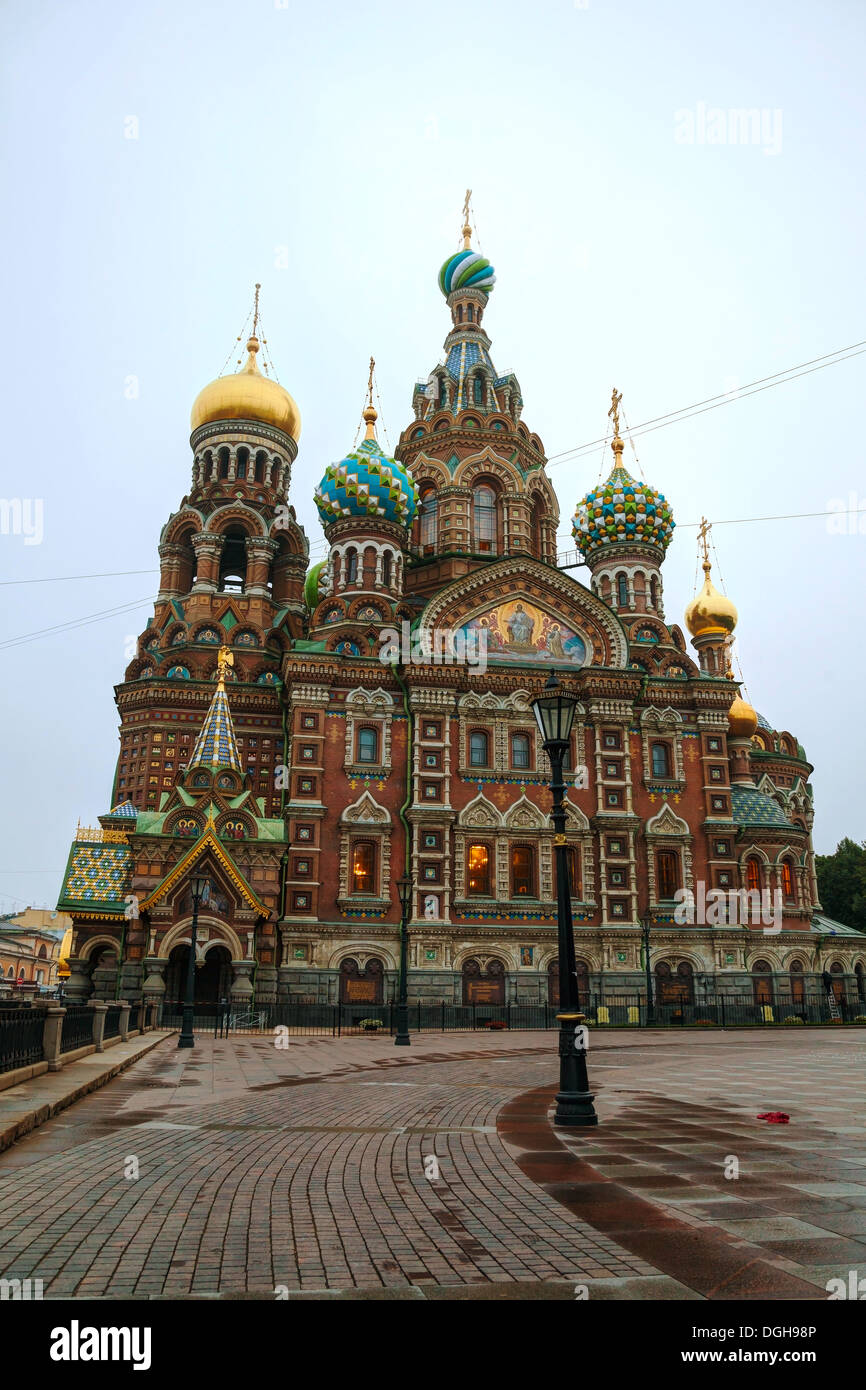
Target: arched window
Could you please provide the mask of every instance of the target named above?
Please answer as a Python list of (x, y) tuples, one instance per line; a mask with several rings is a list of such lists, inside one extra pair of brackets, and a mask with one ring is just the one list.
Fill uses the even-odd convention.
[(353, 844), (352, 855), (352, 894), (375, 894), (375, 844), (370, 841), (357, 841)]
[(680, 864), (678, 852), (671, 850), (660, 850), (657, 855), (657, 891), (661, 901), (672, 899), (680, 885)]
[(616, 579), (617, 589), (617, 598), (618, 606), (622, 608), (627, 608), (629, 604), (629, 598), (627, 578), (625, 574), (619, 574)]
[(463, 306), (462, 304), (457, 306), (457, 321), (462, 324), (464, 315)]
[(473, 379), (473, 403), (476, 405), (482, 405), (484, 401), (484, 379), (480, 374), (476, 374)]
[(219, 459), (218, 476), (220, 480), (224, 480), (228, 478), (229, 460), (229, 450), (224, 448), (219, 452)]
[(651, 764), (653, 777), (665, 778), (670, 776), (670, 748), (666, 743), (654, 742), (651, 746)]
[(467, 317), (469, 322), (474, 322), (474, 307), (471, 303), (467, 307)]
[(248, 450), (244, 449), (238, 450), (236, 466), (236, 478), (242, 480), (246, 479), (247, 475), (248, 457)]
[(799, 960), (793, 960), (790, 965), (790, 984), (792, 1003), (796, 1005), (802, 1005), (805, 1000), (805, 984), (803, 963)]
[(531, 516), (532, 538), (532, 552), (535, 558), (540, 560), (544, 559), (544, 543), (542, 521), (544, 514), (544, 505), (540, 494), (536, 494), (532, 508)]
[(447, 408), (448, 402), (448, 391), (444, 376), (439, 378), (438, 383), (438, 408), (443, 409)]
[(378, 731), (371, 727), (363, 727), (358, 730), (357, 743), (357, 756), (359, 762), (368, 763), (377, 763), (379, 756), (379, 738)]
[(470, 733), (469, 764), (474, 767), (489, 767), (489, 736), (485, 731), (475, 730)]
[(435, 488), (429, 487), (421, 494), (420, 507), (420, 531), (419, 536), (421, 548), (433, 550), (437, 542), (438, 512), (438, 500)]
[(479, 485), (473, 491), (473, 527), (474, 547), (477, 552), (493, 552), (496, 546), (496, 495), (488, 485)]
[(527, 896), (532, 897), (536, 896), (535, 881), (535, 852), (530, 846), (518, 845), (511, 848), (511, 891), (514, 898)]
[(754, 1001), (757, 1005), (763, 1007), (772, 1006), (774, 996), (772, 970), (768, 962), (764, 960), (756, 960), (752, 967)]
[(254, 473), (254, 481), (258, 483), (262, 483), (264, 479), (264, 472), (266, 456), (263, 452), (259, 451), (256, 455)]
[(529, 735), (522, 733), (512, 733), (511, 738), (511, 764), (513, 769), (530, 769), (531, 748)]
[(761, 862), (756, 858), (749, 858), (746, 865), (747, 873), (747, 888), (749, 892), (753, 891), (760, 892), (762, 888), (762, 873)]
[(571, 895), (577, 898), (582, 898), (581, 858), (580, 851), (576, 846), (565, 846), (565, 857), (567, 862)]
[(220, 559), (219, 582), (219, 591), (227, 593), (243, 593), (245, 588), (247, 561), (245, 533), (238, 527), (230, 527), (225, 534)]
[(782, 891), (785, 899), (795, 899), (795, 880), (793, 867), (789, 859), (782, 861), (781, 870)]
[(392, 579), (392, 554), (389, 550), (383, 553), (381, 574), (383, 587), (390, 587)]
[(358, 577), (358, 557), (357, 552), (354, 548), (350, 548), (346, 553), (345, 558), (345, 583), (350, 584), (356, 582)]
[(490, 851), (488, 845), (482, 844), (469, 844), (467, 851), (467, 896), (491, 896), (490, 871)]
[(650, 595), (651, 605), (654, 610), (658, 608), (658, 582), (656, 576), (651, 576), (650, 583)]

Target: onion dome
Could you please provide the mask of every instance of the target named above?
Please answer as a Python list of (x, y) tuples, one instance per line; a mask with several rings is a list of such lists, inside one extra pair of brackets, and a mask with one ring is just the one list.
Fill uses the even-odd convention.
[[(738, 694), (736, 694), (728, 710), (729, 736), (737, 738), (751, 738), (758, 728), (759, 716), (753, 707)], [(735, 679), (729, 665), (726, 675), (728, 680)]]
[(606, 482), (586, 495), (579, 504), (573, 519), (572, 533), (579, 548), (587, 558), (599, 556), (602, 547), (624, 542), (650, 543), (666, 550), (671, 541), (675, 524), (671, 507), (664, 495), (651, 486), (634, 479), (622, 463), (623, 440), (617, 435), (612, 442), (616, 463)]
[(368, 428), (366, 436), (358, 448), (337, 463), (328, 465), (324, 476), (313, 496), (324, 526), (348, 517), (382, 518), (407, 527), (412, 522), (417, 506), (417, 491), (412, 477), (398, 462), (384, 454), (375, 436), (376, 411), (370, 403), (362, 414)]
[(489, 294), (495, 282), (495, 274), (490, 262), (478, 252), (466, 247), (447, 259), (440, 269), (438, 280), (441, 291), (446, 296), (458, 290), (477, 289)]
[(713, 584), (710, 577), (711, 567), (709, 560), (705, 558), (703, 565), (705, 577), (703, 588), (688, 605), (685, 612), (685, 622), (690, 634), (694, 637), (713, 631), (733, 632), (738, 620), (738, 612), (732, 601), (718, 591)]
[(255, 359), (260, 347), (258, 339), (254, 334), (247, 342), (248, 359), (240, 372), (219, 377), (203, 388), (196, 398), (191, 411), (191, 427), (193, 431), (204, 425), (218, 421), (242, 419), (256, 421), (273, 426), (297, 441), (300, 435), (301, 423), (299, 408), (289, 392), (275, 381), (261, 374)]

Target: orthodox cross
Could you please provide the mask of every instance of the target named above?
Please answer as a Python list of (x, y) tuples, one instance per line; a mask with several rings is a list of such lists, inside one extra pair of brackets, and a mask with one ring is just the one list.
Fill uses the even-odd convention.
[(374, 356), (371, 356), (369, 366), (368, 389), (368, 407), (372, 407), (373, 403), (373, 376), (375, 364)]
[(701, 544), (703, 552), (703, 562), (705, 566), (709, 564), (708, 543), (711, 529), (711, 525), (703, 516), (702, 518), (698, 533), (699, 543)]
[(255, 284), (254, 309), (254, 317), (252, 329), (252, 336), (256, 336), (259, 317), (259, 295), (261, 286), (259, 282)]
[(608, 412), (608, 417), (613, 419), (614, 431), (615, 437), (619, 438), (619, 406), (622, 399), (622, 393), (617, 391), (614, 386), (612, 393), (611, 402), (611, 406)]
[(471, 195), (471, 189), (467, 189), (465, 196), (463, 208), (463, 213), (464, 225), (462, 230), (464, 239), (464, 249), (469, 249), (471, 237), (471, 229), (469, 217), (469, 207)]

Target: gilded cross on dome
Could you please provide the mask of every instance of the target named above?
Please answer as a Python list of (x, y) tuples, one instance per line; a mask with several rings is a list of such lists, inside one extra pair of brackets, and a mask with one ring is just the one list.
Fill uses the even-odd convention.
[(614, 431), (615, 437), (619, 437), (620, 428), (619, 423), (619, 406), (622, 399), (622, 393), (617, 391), (614, 386), (612, 393), (611, 402), (611, 406), (608, 412), (608, 416), (613, 420)]
[(467, 189), (465, 196), (463, 208), (463, 213), (464, 225), (462, 231), (464, 239), (464, 249), (470, 249), (471, 235), (471, 227), (470, 223), (469, 210), (471, 195), (471, 189)]

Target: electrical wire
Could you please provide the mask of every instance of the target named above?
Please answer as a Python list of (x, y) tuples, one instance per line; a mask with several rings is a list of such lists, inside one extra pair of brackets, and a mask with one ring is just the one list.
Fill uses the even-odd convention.
[(139, 608), (144, 604), (149, 604), (155, 602), (155, 596), (151, 595), (135, 601), (77, 619), (71, 620), (29, 633), (0, 641), (0, 652), (44, 637), (74, 630)]

